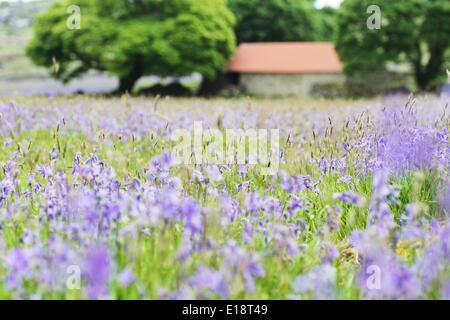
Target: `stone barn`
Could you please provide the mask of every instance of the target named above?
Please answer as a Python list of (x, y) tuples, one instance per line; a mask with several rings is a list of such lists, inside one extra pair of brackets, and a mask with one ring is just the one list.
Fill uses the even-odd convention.
[(262, 96), (310, 96), (313, 89), (318, 85), (341, 85), (345, 80), (342, 71), (342, 65), (332, 43), (322, 42), (282, 42), (278, 43), (244, 43), (239, 46), (227, 69), (232, 76), (233, 82), (243, 88), (247, 93)]

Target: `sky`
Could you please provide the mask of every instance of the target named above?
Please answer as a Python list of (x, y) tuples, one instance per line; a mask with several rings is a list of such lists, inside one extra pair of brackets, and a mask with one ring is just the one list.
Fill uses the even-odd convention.
[[(316, 3), (317, 7), (329, 6), (338, 7), (342, 1), (343, 0), (317, 0)], [(15, 2), (20, 0), (0, 0), (0, 2), (6, 1), (11, 2)], [(21, 0), (26, 2), (31, 1), (35, 1), (33, 0)]]
[(316, 2), (316, 6), (320, 8), (320, 7), (327, 6), (337, 7), (341, 4), (342, 0), (317, 0)]

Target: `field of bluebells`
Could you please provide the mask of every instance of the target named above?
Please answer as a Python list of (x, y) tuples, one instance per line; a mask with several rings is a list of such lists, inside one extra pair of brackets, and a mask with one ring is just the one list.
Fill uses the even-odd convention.
[[(124, 98), (28, 98), (0, 101), (0, 298), (5, 299), (450, 299), (450, 139), (450, 113), (443, 98), (394, 96), (377, 100), (354, 102), (338, 101), (322, 102), (290, 100), (201, 100)], [(171, 132), (180, 128), (191, 129), (194, 121), (202, 121), (204, 128), (280, 128), (280, 167), (276, 175), (264, 176), (251, 165), (173, 165)]]

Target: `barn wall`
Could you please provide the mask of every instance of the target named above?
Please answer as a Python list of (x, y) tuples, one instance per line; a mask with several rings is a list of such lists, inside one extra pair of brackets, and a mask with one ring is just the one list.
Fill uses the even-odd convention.
[(345, 78), (342, 74), (242, 74), (241, 76), (240, 83), (246, 92), (250, 94), (262, 96), (274, 96), (278, 95), (285, 96), (309, 96), (311, 90), (314, 84), (334, 82), (343, 82)]

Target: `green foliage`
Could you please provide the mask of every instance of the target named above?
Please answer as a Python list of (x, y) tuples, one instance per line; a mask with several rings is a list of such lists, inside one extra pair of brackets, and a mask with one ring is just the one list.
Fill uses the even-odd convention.
[(295, 41), (308, 41), (318, 39), (319, 22), (312, 1), (284, 0), (229, 0), (230, 7), (236, 16), (237, 20), (236, 32), (239, 43), (244, 42)]
[(234, 17), (227, 7), (224, 0), (217, 0), (213, 2), (206, 0), (144, 0), (138, 1), (82, 0), (77, 2), (81, 9), (81, 28), (73, 31), (67, 27), (69, 1), (58, 2), (37, 19), (34, 31), (34, 37), (28, 46), (27, 53), (36, 64), (51, 68), (53, 77), (64, 81), (68, 81), (91, 69), (108, 72), (118, 77), (120, 81), (119, 91), (131, 91), (136, 81), (143, 75), (181, 76), (197, 72), (201, 73), (206, 79), (214, 79), (223, 69), (235, 48), (235, 39), (233, 31)]
[(320, 20), (320, 28), (318, 31), (318, 40), (325, 41), (334, 41), (336, 34), (336, 21), (338, 10), (332, 7), (324, 7), (318, 10), (318, 16)]
[(374, 2), (369, 0), (345, 0), (339, 10), (338, 21), (337, 48), (341, 58), (345, 63), (345, 72), (350, 75), (363, 74), (384, 70), (388, 62), (409, 65), (413, 73), (418, 87), (423, 90), (431, 88), (443, 80), (445, 76), (444, 64), (446, 55), (450, 48), (450, 3), (446, 0), (381, 0), (376, 3), (381, 9), (382, 24), (380, 29), (370, 30), (367, 26), (366, 22), (370, 15), (366, 10)]
[[(218, 271), (223, 263), (223, 254), (217, 250), (232, 240), (248, 250), (249, 254), (257, 254), (264, 269), (264, 275), (255, 280), (255, 291), (245, 290), (241, 273), (227, 279), (230, 290), (230, 299), (285, 299), (297, 296), (292, 284), (298, 276), (305, 275), (314, 267), (332, 262), (338, 278), (332, 283), (338, 299), (361, 299), (365, 297), (357, 282), (365, 258), (364, 254), (348, 244), (354, 230), (366, 228), (373, 194), (373, 177), (371, 173), (360, 171), (361, 148), (353, 148), (346, 152), (339, 146), (345, 143), (352, 145), (371, 134), (378, 119), (365, 112), (360, 113), (356, 104), (353, 111), (347, 109), (341, 119), (328, 118), (318, 134), (308, 135), (296, 142), (281, 138), (280, 146), (287, 161), (283, 161), (280, 168), (290, 175), (309, 176), (318, 183), (318, 193), (306, 188), (294, 193), (306, 204), (290, 216), (279, 217), (261, 212), (238, 215), (228, 226), (222, 222), (227, 204), (211, 190), (227, 190), (228, 195), (244, 210), (248, 209), (246, 199), (250, 191), (268, 199), (277, 199), (285, 211), (294, 194), (282, 187), (280, 177), (261, 176), (256, 168), (251, 167), (244, 175), (236, 165), (223, 172), (223, 180), (209, 181), (207, 186), (192, 179), (192, 170), (203, 169), (199, 166), (176, 166), (171, 169), (172, 174), (180, 179), (184, 191), (204, 208), (202, 238), (216, 244), (212, 250), (193, 250), (190, 259), (180, 261), (180, 252), (184, 252), (187, 242), (183, 232), (184, 224), (175, 221), (156, 225), (148, 221), (136, 229), (136, 236), (123, 231), (133, 223), (125, 219), (130, 216), (128, 206), (124, 206), (118, 229), (123, 236), (106, 240), (112, 256), (112, 264), (118, 271), (130, 268), (137, 280), (127, 287), (119, 283), (115, 274), (108, 288), (111, 299), (167, 299), (169, 294), (177, 293), (201, 265)], [(0, 135), (0, 145), (4, 146), (0, 155), (0, 165), (9, 162), (12, 154), (20, 167), (15, 173), (17, 193), (30, 201), (22, 206), (20, 197), (8, 199), (8, 207), (19, 208), (3, 218), (1, 238), (7, 251), (33, 248), (29, 242), (23, 241), (25, 233), (38, 228), (37, 244), (47, 244), (56, 227), (46, 219), (46, 194), (37, 193), (31, 197), (26, 195), (31, 185), (27, 178), (37, 167), (51, 163), (52, 170), (67, 178), (67, 186), (74, 186), (74, 190), (67, 192), (67, 196), (76, 195), (79, 189), (73, 182), (73, 164), (76, 153), (86, 160), (95, 152), (107, 167), (113, 168), (125, 196), (132, 187), (129, 181), (145, 181), (151, 160), (165, 151), (173, 150), (174, 142), (161, 135), (141, 132), (137, 125), (147, 128), (145, 124), (130, 115), (147, 120), (177, 112), (198, 117), (206, 112), (202, 101), (173, 100), (162, 102), (168, 107), (163, 114), (157, 113), (156, 103), (133, 107), (142, 99), (127, 101), (125, 109), (123, 99), (59, 98), (54, 99), (26, 98), (21, 102), (34, 112), (32, 117), (16, 122), (12, 128)], [(438, 204), (445, 171), (425, 170), (392, 177), (389, 186), (399, 186), (400, 196), (397, 202), (388, 205), (400, 228), (393, 230), (393, 235), (399, 235), (417, 224), (409, 222), (404, 226), (405, 206), (412, 203), (419, 216), (418, 224), (427, 226), (430, 219), (446, 219)], [(87, 283), (83, 280), (81, 290), (59, 290), (39, 282), (36, 273), (26, 279), (20, 289), (13, 290), (4, 280), (0, 285), (0, 299), (30, 299), (38, 294), (43, 299), (86, 299), (85, 290)], [(438, 238), (427, 233), (425, 240), (403, 237), (389, 238), (386, 254), (392, 255), (401, 265), (412, 269), (415, 262), (423, 263), (423, 254), (431, 251)], [(288, 229), (303, 220), (301, 232), (294, 239), (294, 245), (300, 249), (297, 255), (288, 254), (282, 243), (283, 237), (273, 235), (273, 226), (282, 226)], [(342, 180), (342, 169), (322, 171), (311, 159), (341, 159), (351, 178), (347, 183)], [(318, 104), (311, 110), (292, 107), (292, 100), (277, 106), (288, 106), (290, 111), (305, 116), (322, 114), (336, 107), (336, 101)], [(335, 199), (334, 194), (350, 190), (362, 196), (363, 200), (357, 207)], [(117, 127), (102, 126), (105, 105), (117, 122), (135, 131), (123, 134)], [(250, 241), (244, 241), (245, 227), (250, 220), (251, 225), (264, 221), (270, 226), (265, 231), (256, 229)], [(249, 102), (237, 100), (224, 105), (224, 99), (207, 102), (224, 107), (218, 113)], [(49, 115), (59, 105), (63, 105), (64, 122), (54, 122)], [(286, 114), (286, 109), (271, 113), (259, 109), (261, 124), (279, 114)], [(0, 277), (5, 280), (12, 271), (11, 265), (2, 261), (0, 265)], [(77, 115), (84, 104), (95, 113), (84, 108), (87, 127), (72, 115)], [(425, 298), (440, 299), (440, 287), (433, 288), (429, 293), (423, 292)], [(36, 174), (36, 181), (44, 188), (49, 188), (53, 181)], [(326, 219), (336, 211), (336, 229), (331, 230)], [(221, 297), (206, 290), (197, 296), (207, 299), (217, 299)], [(333, 258), (327, 252), (332, 246), (337, 250), (338, 257)], [(447, 119), (442, 119), (434, 126), (447, 128)], [(54, 146), (60, 156), (55, 160), (49, 152)], [(318, 298), (308, 293), (300, 295), (301, 300)], [(237, 185), (251, 181), (248, 188), (239, 189)], [(13, 110), (19, 117), (25, 113), (19, 107)], [(301, 129), (300, 134), (309, 133), (309, 126)], [(345, 113), (355, 120), (350, 126)], [(5, 178), (5, 171), (0, 169), (0, 180)], [(30, 129), (27, 119), (35, 119)], [(68, 243), (76, 248), (79, 244), (74, 241)], [(208, 147), (209, 142), (203, 142), (202, 149)], [(173, 127), (174, 123), (169, 119), (167, 125)], [(266, 108), (274, 109), (273, 102)], [(212, 124), (217, 114), (210, 117)], [(380, 244), (374, 239), (375, 249)], [(157, 189), (158, 184), (150, 182)]]

